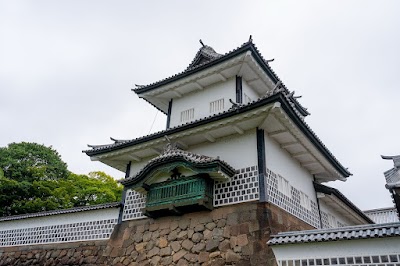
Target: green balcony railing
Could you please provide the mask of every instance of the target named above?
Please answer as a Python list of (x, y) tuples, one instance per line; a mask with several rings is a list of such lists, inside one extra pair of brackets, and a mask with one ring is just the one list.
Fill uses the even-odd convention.
[(151, 185), (147, 194), (146, 206), (144, 213), (149, 216), (154, 217), (162, 216), (170, 214), (180, 214), (193, 211), (200, 209), (207, 209), (211, 210), (213, 207), (213, 182), (208, 176), (200, 175), (199, 175), (158, 183)]

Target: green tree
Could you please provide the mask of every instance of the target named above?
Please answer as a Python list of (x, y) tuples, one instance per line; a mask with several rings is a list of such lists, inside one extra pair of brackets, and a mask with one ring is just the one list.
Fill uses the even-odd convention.
[(56, 150), (39, 144), (22, 142), (23, 143), (12, 143), (5, 147), (0, 149), (0, 216), (28, 213), (82, 206), (111, 202), (120, 200), (122, 192), (122, 186), (115, 181), (112, 177), (102, 172), (94, 172), (87, 175), (79, 175), (68, 172), (66, 163), (62, 161), (60, 156)]
[(0, 148), (0, 167), (4, 173), (4, 177), (17, 181), (25, 181), (32, 182), (35, 180), (55, 180), (69, 177), (69, 172), (67, 169), (67, 164), (63, 162), (58, 152), (51, 147), (47, 147), (41, 144), (25, 142), (19, 143), (11, 143), (6, 147)]

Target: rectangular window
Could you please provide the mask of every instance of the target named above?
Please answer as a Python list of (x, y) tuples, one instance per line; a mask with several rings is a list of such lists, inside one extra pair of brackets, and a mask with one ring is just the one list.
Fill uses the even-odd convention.
[(194, 119), (194, 108), (192, 108), (181, 112), (181, 122), (188, 122)]
[(301, 206), (307, 209), (311, 209), (311, 203), (309, 198), (304, 192), (300, 191), (300, 202)]
[(210, 102), (210, 113), (212, 114), (220, 112), (224, 110), (224, 100), (223, 98), (212, 102)]
[(291, 197), (291, 187), (289, 183), (286, 179), (279, 175), (278, 176), (278, 190), (281, 192), (285, 195), (289, 197)]

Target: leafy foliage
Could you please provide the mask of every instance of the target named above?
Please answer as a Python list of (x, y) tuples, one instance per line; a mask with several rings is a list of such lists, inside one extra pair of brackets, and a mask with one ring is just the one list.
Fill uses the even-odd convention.
[(65, 178), (68, 176), (67, 164), (62, 161), (60, 156), (57, 151), (50, 147), (35, 143), (22, 142), (20, 143), (11, 143), (6, 147), (0, 148), (0, 167), (4, 173), (4, 177), (20, 182), (23, 181), (33, 182), (35, 180), (55, 180)]
[(28, 213), (82, 206), (118, 201), (121, 197), (123, 187), (115, 181), (112, 177), (102, 172), (93, 172), (88, 175), (79, 175), (72, 173), (67, 170), (67, 166), (61, 159), (59, 154), (53, 149), (40, 144), (23, 142), (9, 144), (8, 147), (0, 148), (0, 216)]

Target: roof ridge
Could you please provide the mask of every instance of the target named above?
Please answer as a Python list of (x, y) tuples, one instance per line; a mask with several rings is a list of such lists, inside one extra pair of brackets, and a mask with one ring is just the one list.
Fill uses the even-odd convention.
[(5, 221), (17, 220), (22, 219), (38, 217), (49, 216), (53, 215), (62, 214), (72, 213), (84, 211), (95, 210), (109, 208), (117, 207), (121, 205), (121, 203), (119, 202), (113, 202), (109, 203), (106, 203), (94, 205), (84, 206), (75, 207), (64, 209), (60, 209), (45, 211), (33, 213), (30, 213), (15, 215), (0, 217), (0, 222)]

